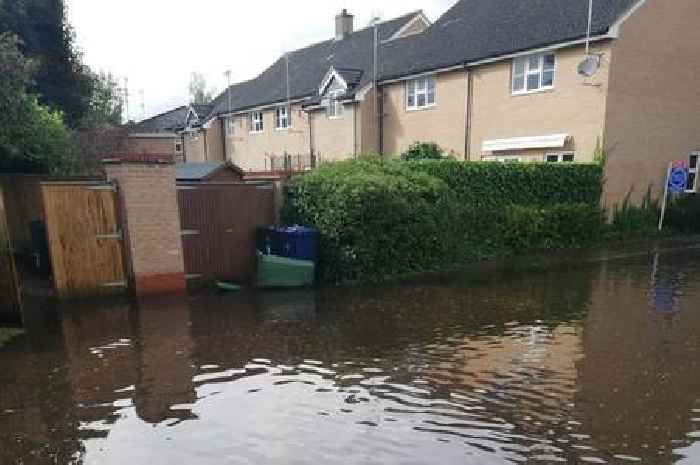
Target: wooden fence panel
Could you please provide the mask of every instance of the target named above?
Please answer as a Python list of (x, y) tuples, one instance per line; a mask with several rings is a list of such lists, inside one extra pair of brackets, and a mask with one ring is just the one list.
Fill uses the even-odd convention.
[(122, 233), (119, 225), (116, 193), (111, 185), (101, 185), (78, 183), (48, 183), (42, 185), (42, 190), (55, 288), (59, 297), (89, 297), (113, 294), (126, 290), (126, 280), (124, 266)]
[(21, 306), (21, 296), (19, 279), (13, 256), (11, 239), (8, 228), (2, 188), (0, 186), (0, 319), (16, 322), (21, 322), (22, 317)]
[(179, 186), (178, 197), (180, 209), (186, 274), (191, 278), (202, 278), (206, 280), (224, 280), (245, 283), (253, 281), (255, 273), (255, 235), (258, 227), (272, 224), (274, 220), (274, 192), (271, 185), (234, 184)]

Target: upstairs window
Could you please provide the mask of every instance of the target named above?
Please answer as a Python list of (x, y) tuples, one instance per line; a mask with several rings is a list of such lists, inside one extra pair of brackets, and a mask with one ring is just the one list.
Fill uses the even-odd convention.
[(250, 115), (250, 133), (261, 133), (264, 129), (263, 112), (252, 112)]
[(698, 167), (700, 159), (700, 152), (693, 152), (689, 158), (689, 173), (687, 187), (687, 193), (698, 193)]
[(549, 163), (567, 163), (574, 162), (575, 156), (573, 152), (562, 152), (560, 153), (547, 153), (545, 156), (545, 161)]
[(329, 99), (327, 109), (327, 114), (328, 118), (335, 119), (342, 117), (343, 109), (343, 105), (340, 100), (340, 96), (342, 93), (342, 91), (334, 91), (329, 94)]
[(175, 143), (175, 153), (177, 154), (181, 154), (183, 151), (183, 145), (181, 140), (176, 140)]
[(282, 107), (277, 107), (275, 117), (275, 126), (277, 130), (284, 130), (289, 128), (290, 126), (289, 110), (287, 106), (280, 106)]
[(512, 81), (512, 94), (522, 94), (550, 89), (554, 88), (556, 61), (554, 53), (547, 53), (517, 58), (513, 60)]
[(235, 130), (235, 124), (234, 126), (235, 121), (233, 117), (227, 117), (225, 121), (225, 129), (226, 135), (230, 137), (234, 135)]
[(417, 110), (435, 106), (436, 84), (435, 77), (429, 76), (408, 81), (406, 84), (406, 106), (407, 110)]

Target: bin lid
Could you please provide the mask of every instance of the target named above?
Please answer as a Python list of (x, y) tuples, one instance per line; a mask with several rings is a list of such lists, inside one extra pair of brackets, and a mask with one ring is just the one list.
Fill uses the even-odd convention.
[(319, 233), (318, 229), (308, 227), (298, 226), (292, 226), (284, 228), (284, 232), (292, 234), (305, 235), (315, 235)]

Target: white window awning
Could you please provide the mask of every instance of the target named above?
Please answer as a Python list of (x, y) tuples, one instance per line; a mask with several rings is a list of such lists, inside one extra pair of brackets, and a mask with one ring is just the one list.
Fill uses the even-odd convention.
[(522, 137), (503, 139), (485, 140), (482, 145), (482, 152), (493, 152), (530, 149), (547, 148), (563, 148), (569, 138), (569, 134), (553, 134), (549, 135), (526, 137)]

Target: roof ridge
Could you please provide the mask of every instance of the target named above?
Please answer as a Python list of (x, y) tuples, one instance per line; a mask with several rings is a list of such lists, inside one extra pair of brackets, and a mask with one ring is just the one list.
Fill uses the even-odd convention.
[(185, 105), (181, 105), (177, 107), (171, 109), (136, 122), (135, 123), (129, 126), (135, 126), (155, 119), (175, 112), (185, 108), (189, 107), (189, 104)]

